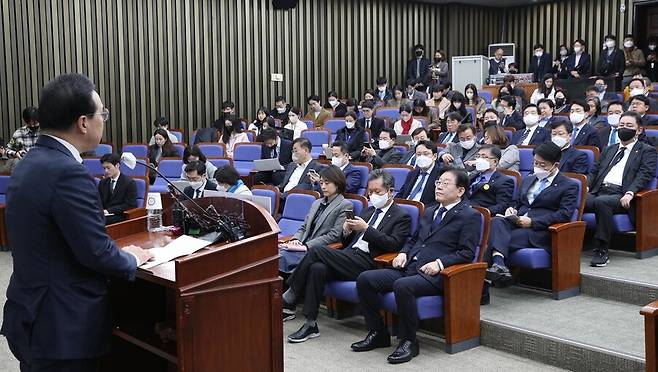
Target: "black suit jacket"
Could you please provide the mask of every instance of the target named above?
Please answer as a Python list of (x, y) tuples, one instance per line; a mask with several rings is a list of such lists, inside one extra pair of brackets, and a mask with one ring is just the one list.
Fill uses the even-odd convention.
[(397, 164), (402, 156), (402, 153), (392, 146), (391, 148), (384, 150), (378, 150), (376, 155), (371, 157), (361, 157), (362, 161), (370, 162), (374, 168), (379, 168), (385, 164)]
[[(110, 178), (104, 178), (99, 182), (98, 189), (101, 200), (102, 207), (110, 213), (116, 216), (108, 216), (108, 223), (118, 222), (123, 220), (123, 212), (129, 209), (136, 208), (137, 187), (135, 181), (123, 174), (120, 174), (113, 192), (111, 190)], [(118, 217), (116, 218), (109, 218), (111, 217)]]
[(218, 142), (219, 138), (217, 133), (217, 129), (213, 127), (208, 128), (201, 128), (197, 129), (194, 142), (195, 145), (202, 142)]
[(511, 115), (507, 116), (503, 116), (501, 119), (501, 127), (512, 127), (519, 131), (524, 130), (525, 126), (522, 115), (518, 111), (514, 110)]
[[(429, 59), (423, 57), (420, 60), (419, 80), (421, 81), (423, 85), (427, 85), (429, 81), (429, 74), (428, 74), (431, 63)], [(412, 58), (414, 59), (409, 60), (407, 64), (406, 75), (406, 80), (416, 79), (417, 71), (417, 58)]]
[[(207, 180), (203, 190), (206, 190), (217, 191), (217, 185), (213, 182), (209, 180)], [(183, 191), (185, 195), (186, 195), (190, 198), (194, 198), (194, 191), (195, 191), (191, 186), (187, 186)]]
[[(436, 161), (434, 167), (427, 177), (428, 177), (421, 195), (420, 201), (427, 206), (436, 202), (435, 195), (435, 182), (441, 174), (442, 168), (441, 163)], [(404, 183), (402, 187), (396, 196), (397, 198), (408, 199), (413, 189), (415, 184), (420, 177), (421, 169), (417, 166), (413, 171), (408, 173)]]
[[(285, 167), (292, 162), (292, 141), (280, 137), (281, 144), (280, 142), (280, 149), (278, 154), (278, 158), (281, 165)], [(272, 155), (272, 149), (267, 146), (264, 143), (261, 147), (261, 159), (268, 159), (272, 158), (271, 153)]]
[[(480, 240), (481, 214), (472, 208), (467, 200), (463, 200), (446, 212), (438, 226), (434, 226), (434, 215), (440, 204), (427, 208), (412, 239), (407, 242), (400, 252), (407, 255), (407, 266), (415, 261), (417, 270), (427, 263), (440, 259), (445, 268), (462, 263), (471, 263), (476, 257), (476, 250)], [(439, 275), (431, 276), (418, 271), (418, 273), (440, 290), (442, 283)]]
[(612, 75), (616, 73), (621, 77), (623, 75), (625, 68), (625, 55), (623, 51), (616, 47), (608, 59), (607, 47), (601, 51), (597, 67), (598, 74), (602, 76), (608, 76)]
[[(490, 211), (492, 216), (499, 214), (503, 214), (507, 208), (511, 205), (513, 198), (514, 186), (514, 182), (512, 178), (504, 175), (496, 170), (491, 176), (488, 182), (474, 188), (470, 194), (470, 204), (473, 206), (478, 206), (486, 208)], [(481, 177), (479, 173), (474, 173), (471, 177), (471, 185), (475, 183)]]
[(415, 167), (415, 149), (412, 148), (403, 154), (402, 158), (398, 161), (398, 164), (406, 164), (413, 158), (412, 164), (407, 164), (410, 165), (411, 165)]
[(6, 217), (7, 234), (13, 257), (13, 272), (7, 290), (1, 334), (5, 335), (16, 351), (27, 359), (84, 359), (95, 358), (110, 351), (112, 321), (107, 285), (109, 275), (133, 281), (136, 270), (136, 260), (132, 255), (119, 249), (113, 240), (107, 235), (101, 202), (96, 185), (85, 166), (78, 162), (67, 148), (53, 138), (42, 134), (12, 173), (7, 192)]
[(573, 146), (569, 146), (564, 150), (562, 150), (562, 156), (559, 163), (560, 164), (559, 168), (561, 172), (568, 172), (577, 173), (585, 175), (589, 173), (589, 166), (587, 154), (583, 151), (575, 148)]
[[(411, 225), (411, 217), (400, 207), (394, 202), (389, 208), (386, 214), (381, 221), (377, 228), (370, 226), (366, 229), (363, 236), (363, 240), (369, 243), (368, 246), (370, 255), (373, 259), (387, 252), (396, 252), (401, 249), (410, 233)], [(353, 232), (342, 237), (343, 246), (346, 247), (356, 241), (354, 241), (360, 234), (360, 232)], [(364, 221), (368, 222), (375, 212), (375, 208), (371, 206), (362, 211), (360, 216)]]
[[(538, 128), (534, 131), (530, 140), (528, 143), (530, 145), (539, 145), (543, 143), (547, 142), (551, 140), (551, 133), (549, 128), (545, 127), (536, 127)], [(515, 145), (519, 145), (526, 129), (525, 128), (521, 130), (518, 130), (513, 134), (511, 144)]]
[[(622, 192), (626, 193), (629, 191), (636, 193), (646, 188), (649, 182), (656, 172), (656, 164), (657, 156), (655, 148), (638, 140), (630, 150), (630, 154), (626, 163), (624, 170), (622, 182)], [(608, 167), (619, 150), (620, 144), (606, 147), (603, 151), (598, 161), (596, 162), (587, 178), (588, 178), (589, 193), (596, 194), (600, 189), (605, 177), (609, 172)]]
[(552, 72), (552, 58), (550, 53), (544, 52), (540, 59), (538, 64), (538, 58), (533, 55), (531, 59), (528, 71), (533, 74), (533, 82), (537, 82), (541, 81), (544, 75)]
[[(438, 143), (443, 143), (444, 140), (449, 133), (450, 132), (444, 132), (440, 134), (439, 137)], [(459, 141), (459, 139), (457, 134), (455, 131), (455, 134), (451, 141), (450, 142), (454, 143), (458, 143)]]
[(365, 130), (360, 127), (355, 125), (355, 127), (350, 131), (345, 127), (337, 131), (336, 136), (336, 141), (341, 141), (345, 142), (348, 146), (350, 156), (353, 160), (359, 158), (366, 138)]
[[(572, 145), (575, 146), (583, 146), (583, 145), (600, 147), (601, 143), (597, 130), (590, 124), (586, 123), (578, 132)], [(574, 130), (575, 133), (575, 127)]]
[[(303, 174), (298, 183), (293, 189), (313, 190), (313, 186), (308, 177), (308, 172), (312, 169), (319, 173), (319, 172), (322, 167), (320, 163), (315, 160), (311, 160), (311, 161), (304, 170)], [(290, 179), (292, 174), (297, 167), (297, 163), (291, 162), (286, 168), (286, 172), (283, 180), (281, 184), (277, 186), (282, 193), (286, 185)]]
[(576, 67), (576, 55), (574, 54), (569, 55), (565, 61), (566, 73), (569, 79), (575, 79), (571, 74), (572, 71), (577, 71), (579, 74), (581, 79), (589, 77), (590, 73), (591, 58), (588, 53), (583, 52), (579, 61), (578, 65)]
[[(374, 145), (376, 145), (381, 132), (385, 127), (385, 122), (383, 119), (372, 116), (370, 124), (371, 141), (373, 142), (373, 146), (378, 147)], [(361, 128), (366, 129), (365, 124), (366, 123), (365, 118), (361, 118), (357, 120), (356, 125)]]
[(496, 63), (495, 58), (490, 58), (489, 63), (489, 75), (495, 75), (506, 72), (505, 71), (506, 63), (506, 59), (504, 58), (500, 61), (502, 62), (497, 62)]
[(550, 186), (546, 187), (534, 200), (531, 205), (528, 200), (528, 193), (530, 189), (538, 179), (534, 174), (527, 176), (522, 182), (519, 194), (514, 207), (517, 211), (519, 216), (527, 214), (532, 221), (530, 229), (529, 238), (531, 244), (535, 247), (550, 249), (551, 245), (549, 226), (556, 223), (562, 223), (570, 221), (574, 211), (578, 207), (577, 200), (578, 186), (567, 177), (560, 172), (558, 172)]

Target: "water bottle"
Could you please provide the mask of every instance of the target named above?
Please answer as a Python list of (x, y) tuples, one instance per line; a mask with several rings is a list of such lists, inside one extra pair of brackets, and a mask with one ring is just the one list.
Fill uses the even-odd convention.
[(153, 209), (147, 211), (147, 228), (148, 232), (158, 232), (162, 230), (162, 209)]

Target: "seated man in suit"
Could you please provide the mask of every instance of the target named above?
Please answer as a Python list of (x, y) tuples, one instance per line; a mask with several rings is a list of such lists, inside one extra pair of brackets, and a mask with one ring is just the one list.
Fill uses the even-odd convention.
[(599, 98), (601, 104), (601, 108), (603, 113), (607, 112), (610, 103), (618, 100), (616, 93), (611, 92), (607, 92), (608, 86), (604, 78), (598, 77), (595, 80), (594, 89), (595, 87), (595, 94), (594, 96)]
[(207, 178), (206, 167), (204, 163), (199, 161), (188, 163), (185, 168), (185, 171), (187, 179), (191, 184), (182, 191), (190, 198), (203, 198), (203, 190), (208, 190), (217, 191), (217, 185), (212, 181)]
[(321, 167), (321, 164), (314, 160), (311, 155), (312, 145), (308, 139), (301, 137), (296, 139), (292, 143), (292, 162), (288, 164), (284, 177), (281, 183), (277, 186), (282, 193), (282, 198), (286, 198), (284, 194), (294, 189), (312, 190), (312, 185), (309, 178), (309, 172), (317, 173)]
[(655, 99), (648, 97), (648, 90), (647, 81), (645, 81), (645, 78), (640, 78), (638, 77), (631, 80), (629, 84), (630, 94), (629, 104), (627, 109), (630, 109), (631, 103), (632, 98), (637, 97), (643, 97), (647, 98), (646, 102), (647, 111), (654, 112), (658, 111), (658, 103)]
[(550, 129), (553, 123), (561, 121), (568, 121), (568, 119), (561, 117), (557, 117), (553, 116), (555, 105), (552, 99), (544, 98), (538, 101), (537, 104), (539, 110), (540, 116), (539, 126), (544, 127)]
[(274, 119), (278, 119), (281, 123), (281, 127), (285, 126), (288, 122), (288, 114), (292, 107), (291, 105), (286, 102), (285, 96), (275, 96), (275, 106), (270, 110), (270, 114)]
[(656, 161), (657, 157), (655, 148), (638, 140), (638, 136), (642, 133), (640, 114), (630, 111), (623, 114), (618, 125), (618, 134), (620, 143), (606, 147), (588, 177), (588, 193), (585, 205), (585, 212), (594, 212), (596, 219), (596, 228), (594, 236), (596, 240), (596, 246), (590, 266), (599, 267), (606, 266), (609, 261), (608, 252), (609, 243), (613, 230), (613, 214), (628, 213), (631, 222), (635, 222), (635, 206), (634, 199), (636, 194), (646, 188), (656, 171)]
[(388, 88), (387, 82), (387, 78), (385, 76), (381, 76), (376, 79), (377, 90), (376, 88), (376, 99), (381, 102), (385, 102), (393, 98), (393, 94), (392, 90)]
[(572, 172), (586, 175), (589, 171), (589, 165), (587, 155), (584, 151), (574, 148), (570, 143), (573, 131), (573, 127), (570, 122), (564, 121), (566, 122), (556, 122), (550, 127), (551, 131), (551, 141), (559, 147), (562, 153), (559, 168), (560, 172)]
[(366, 162), (370, 162), (373, 166), (374, 169), (379, 168), (385, 164), (397, 164), (402, 156), (401, 152), (394, 148), (395, 140), (397, 136), (396, 132), (392, 129), (386, 128), (380, 132), (378, 143), (379, 150), (376, 150), (371, 147), (364, 147), (361, 154), (361, 161)]
[[(378, 139), (380, 132), (384, 129), (385, 125), (385, 121), (383, 119), (374, 117), (375, 102), (367, 100), (362, 103), (361, 110), (363, 114), (363, 117), (357, 120), (357, 126), (362, 128), (367, 131), (370, 130), (370, 139)], [(378, 149), (378, 145), (374, 140), (373, 146)]]
[(322, 127), (325, 122), (333, 117), (332, 111), (329, 111), (322, 107), (321, 98), (317, 95), (312, 95), (308, 97), (307, 102), (309, 109), (308, 113), (304, 117), (304, 119), (313, 120), (313, 128)]
[(447, 131), (440, 134), (438, 142), (442, 144), (459, 143), (459, 138), (457, 132), (458, 127), (463, 120), (463, 117), (456, 110), (447, 114), (446, 115), (446, 127)]
[[(358, 193), (361, 180), (360, 172), (350, 163), (350, 156), (346, 142), (337, 141), (332, 144), (332, 156), (331, 163), (342, 171), (346, 179), (346, 192), (355, 194)], [(321, 192), (320, 181), (319, 175), (311, 173), (309, 177), (315, 191)]]
[(503, 213), (511, 204), (513, 198), (514, 186), (514, 182), (512, 178), (505, 176), (497, 170), (502, 154), (499, 147), (492, 145), (483, 145), (478, 151), (477, 158), (475, 162), (476, 171), (470, 176), (470, 195), (469, 200), (472, 206), (478, 206), (486, 208), (490, 211), (492, 216)]
[(415, 146), (416, 160), (416, 168), (407, 174), (404, 184), (396, 196), (398, 198), (419, 201), (426, 205), (433, 204), (435, 200), (434, 195), (435, 189), (434, 182), (439, 176), (442, 170), (441, 165), (437, 163), (437, 147), (432, 141), (421, 141)]
[(511, 95), (507, 95), (500, 98), (500, 106), (503, 110), (503, 116), (501, 122), (501, 126), (506, 127), (512, 127), (519, 131), (524, 130), (524, 121), (522, 115), (515, 109), (517, 102), (515, 97)]
[(621, 116), (624, 112), (623, 107), (623, 103), (620, 101), (611, 101), (608, 106), (608, 112), (607, 121), (608, 125), (601, 129), (598, 133), (600, 144), (599, 148), (602, 152), (606, 146), (610, 146), (619, 143), (618, 130), (618, 125), (620, 121)]
[[(550, 142), (537, 146), (534, 150), (534, 173), (524, 178), (516, 202), (505, 211), (505, 217), (497, 216), (493, 218), (489, 238), (487, 255), (493, 265), (487, 270), (486, 278), (495, 284), (506, 285), (511, 284), (512, 277), (505, 261), (509, 254), (519, 249), (530, 247), (536, 247), (551, 251), (550, 233), (547, 228), (552, 224), (570, 221), (574, 210), (578, 208), (577, 201), (578, 187), (559, 171), (559, 164), (561, 156), (561, 149), (556, 145)], [(486, 303), (488, 298), (488, 286), (486, 282), (482, 300)]]
[(525, 124), (524, 130), (518, 130), (513, 134), (511, 144), (516, 145), (538, 145), (550, 141), (550, 128), (544, 128), (538, 125), (539, 121), (539, 111), (537, 106), (533, 104), (529, 104), (524, 107), (523, 123)]
[(352, 111), (348, 111), (345, 116), (345, 127), (337, 131), (335, 140), (343, 142), (348, 146), (350, 158), (356, 159), (359, 157), (366, 141), (366, 134), (364, 129), (356, 124), (357, 120), (357, 114)]
[(589, 115), (593, 114), (590, 110), (590, 106), (583, 100), (577, 99), (572, 102), (570, 110), (570, 120), (573, 125), (573, 134), (571, 140), (571, 145), (576, 146), (582, 145), (599, 147), (600, 143), (597, 131), (589, 122)]
[(457, 133), (459, 141), (458, 143), (449, 143), (447, 147), (439, 154), (439, 158), (447, 165), (457, 168), (464, 169), (469, 172), (475, 169), (475, 159), (479, 149), (480, 145), (476, 143), (475, 130), (468, 124), (460, 124), (457, 130)]
[[(292, 142), (279, 136), (275, 128), (264, 128), (261, 133), (261, 139), (263, 143), (261, 147), (261, 159), (269, 159), (278, 158), (281, 165), (285, 168), (292, 162)], [(280, 171), (262, 171), (257, 173), (255, 178), (256, 184), (262, 183), (278, 185), (282, 182), (286, 172), (282, 170)]]
[(658, 119), (647, 116), (647, 114), (650, 110), (651, 101), (647, 96), (641, 95), (636, 95), (629, 100), (629, 105), (628, 110), (633, 111), (637, 113), (641, 116), (641, 126), (653, 126), (658, 125)]
[(443, 285), (440, 271), (453, 265), (472, 262), (475, 257), (481, 223), (480, 213), (470, 207), (465, 199), (465, 194), (469, 186), (468, 174), (461, 170), (452, 169), (443, 173), (436, 183), (435, 199), (438, 203), (426, 210), (412, 239), (408, 241), (393, 261), (393, 268), (366, 271), (360, 274), (356, 281), (359, 297), (369, 334), (364, 339), (351, 345), (352, 350), (361, 352), (390, 346), (390, 336), (380, 314), (380, 305), (379, 293), (393, 291), (397, 305), (399, 324), (398, 334), (400, 341), (396, 349), (388, 358), (389, 363), (406, 363), (419, 354), (419, 345), (416, 336), (419, 321), (417, 312), (416, 297), (438, 295), (442, 293)]
[(502, 48), (498, 48), (495, 52), (495, 56), (489, 60), (489, 75), (496, 75), (505, 73), (507, 67), (506, 64), (506, 60), (503, 56), (504, 52)]
[(406, 98), (412, 102), (417, 99), (420, 99), (424, 101), (428, 98), (426, 93), (416, 89), (422, 87), (422, 83), (419, 79), (411, 79), (407, 80), (406, 85), (404, 96)]
[(403, 164), (410, 165), (416, 167), (416, 154), (415, 145), (421, 141), (425, 141), (429, 140), (429, 134), (427, 129), (423, 127), (417, 128), (411, 133), (414, 144), (413, 148), (409, 149), (406, 153), (404, 153), (402, 157), (397, 164)]
[(345, 221), (342, 228), (341, 240), (343, 244), (343, 249), (333, 249), (327, 246), (319, 246), (306, 254), (288, 280), (289, 288), (283, 295), (284, 321), (295, 317), (295, 304), (300, 295), (304, 295), (304, 313), (307, 321), (299, 330), (288, 337), (289, 342), (302, 342), (319, 333), (316, 321), (320, 303), (324, 298), (324, 288), (327, 281), (337, 280), (344, 281), (355, 281), (360, 273), (375, 268), (374, 258), (386, 252), (398, 252), (403, 245), (410, 231), (411, 217), (394, 202), (394, 178), (383, 169), (378, 169), (369, 174), (368, 191), (372, 205), (362, 211), (361, 215)]
[(137, 193), (137, 188), (134, 180), (120, 172), (120, 165), (121, 159), (119, 155), (114, 153), (103, 155), (100, 159), (104, 172), (105, 178), (100, 181), (98, 185), (98, 189), (105, 217), (105, 221), (106, 225), (120, 222), (125, 220), (124, 211), (137, 207), (136, 201)]

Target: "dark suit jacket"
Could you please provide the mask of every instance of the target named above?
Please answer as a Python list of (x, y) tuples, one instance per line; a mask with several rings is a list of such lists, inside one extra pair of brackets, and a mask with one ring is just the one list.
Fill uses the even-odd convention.
[(116, 215), (106, 217), (107, 223), (113, 223), (125, 220), (124, 219), (123, 212), (129, 209), (136, 208), (137, 206), (136, 201), (137, 193), (136, 182), (124, 174), (120, 174), (113, 192), (111, 191), (110, 178), (105, 178), (100, 181), (98, 186), (98, 190), (101, 200), (102, 207), (110, 213)]
[[(625, 166), (622, 182), (622, 192), (626, 192), (630, 191), (636, 193), (646, 188), (649, 182), (656, 172), (656, 161), (657, 157), (655, 148), (638, 140), (633, 146)], [(610, 164), (619, 150), (620, 144), (606, 147), (601, 154), (599, 161), (596, 162), (587, 178), (588, 178), (589, 192), (595, 194), (600, 190), (603, 180), (608, 173), (607, 169)]]
[[(437, 161), (429, 175), (421, 195), (420, 201), (427, 206), (436, 202), (435, 195), (435, 182), (441, 174), (442, 168), (441, 164)], [(418, 166), (413, 171), (408, 173), (404, 183), (402, 187), (396, 196), (398, 198), (407, 199), (413, 190), (415, 183), (419, 179), (421, 170)]]
[(583, 52), (579, 61), (578, 65), (576, 67), (576, 57), (575, 53), (568, 56), (565, 61), (566, 73), (570, 79), (575, 79), (571, 74), (572, 71), (577, 71), (579, 74), (581, 79), (589, 77), (590, 73), (591, 58), (588, 53)]
[(544, 128), (551, 130), (552, 125), (558, 122), (567, 122), (570, 120), (569, 119), (564, 117), (558, 116), (551, 116), (547, 122), (544, 126)]
[(333, 117), (345, 117), (345, 116), (347, 112), (347, 107), (344, 103), (340, 102), (339, 102), (337, 106), (334, 108), (328, 103), (326, 103), (323, 107), (329, 111), (333, 111)]
[(393, 93), (391, 89), (387, 88), (382, 99), (381, 93), (376, 87), (374, 90), (376, 93), (375, 98), (380, 101), (385, 102), (393, 98)]
[[(358, 193), (359, 188), (361, 180), (360, 173), (358, 169), (357, 169), (350, 163), (342, 170), (347, 182), (346, 193), (351, 193), (355, 194)], [(314, 191), (318, 191), (322, 194), (320, 185), (317, 183), (312, 186)]]
[[(378, 139), (381, 132), (385, 127), (385, 122), (383, 119), (372, 116), (371, 120), (371, 124), (370, 128), (371, 134), (371, 138), (373, 145), (376, 144)], [(358, 127), (366, 129), (365, 126), (365, 118), (361, 118), (357, 120), (356, 124)]]
[(397, 164), (402, 156), (402, 153), (392, 146), (391, 148), (384, 150), (379, 150), (375, 156), (363, 158), (365, 157), (361, 157), (363, 161), (370, 162), (374, 168), (379, 168), (386, 164)]
[(517, 131), (517, 132), (525, 129), (525, 124), (524, 124), (522, 115), (518, 111), (514, 110), (511, 115), (507, 116), (501, 116), (501, 127), (514, 127)]
[[(285, 167), (292, 162), (292, 141), (280, 137), (281, 144), (280, 142), (280, 149), (278, 154), (278, 158), (281, 165)], [(261, 159), (271, 159), (271, 149), (264, 144), (261, 147)]]
[(506, 60), (505, 58), (502, 59), (500, 63), (495, 61), (495, 58), (490, 58), (489, 61), (489, 75), (496, 75), (505, 72)]
[[(578, 132), (572, 145), (575, 146), (583, 146), (581, 145), (595, 146), (597, 147), (601, 145), (598, 133), (596, 129), (590, 124), (586, 123)], [(574, 130), (575, 133), (575, 127)]]
[[(438, 143), (443, 143), (444, 138), (445, 139), (449, 132), (444, 132), (440, 134), (439, 137)], [(459, 141), (459, 139), (457, 134), (455, 131), (455, 134), (451, 142), (454, 143), (458, 143)]]
[(649, 116), (645, 114), (644, 118), (643, 116), (641, 122), (642, 126), (654, 126), (658, 125), (658, 119)]
[(578, 208), (577, 201), (578, 186), (560, 172), (559, 172), (553, 180), (552, 184), (544, 189), (534, 200), (530, 205), (528, 201), (528, 192), (532, 185), (537, 181), (537, 177), (533, 174), (526, 177), (522, 182), (520, 192), (514, 207), (517, 211), (519, 216), (527, 214), (532, 221), (529, 236), (530, 243), (535, 247), (550, 249), (551, 245), (550, 234), (548, 227), (553, 224), (558, 223), (569, 222), (575, 209)]
[[(303, 174), (298, 183), (293, 190), (295, 189), (312, 190), (313, 187), (308, 176), (308, 172), (312, 169), (316, 170), (318, 173), (322, 167), (320, 163), (315, 160), (311, 160), (311, 161), (304, 170)], [(285, 186), (288, 182), (292, 174), (297, 167), (297, 164), (291, 161), (286, 168), (286, 172), (283, 180), (281, 184), (276, 186), (280, 189), (283, 193)]]
[[(479, 241), (481, 222), (481, 214), (470, 207), (468, 200), (464, 200), (446, 212), (438, 227), (434, 227), (434, 214), (440, 207), (440, 203), (426, 209), (425, 213), (419, 222), (418, 228), (412, 239), (407, 242), (400, 252), (407, 255), (407, 267), (417, 257), (416, 265), (418, 270), (427, 263), (440, 259), (445, 268), (462, 263), (470, 263), (475, 259), (476, 251)], [(439, 289), (442, 289), (440, 275), (431, 276), (418, 271), (418, 273)]]
[(609, 58), (608, 57), (607, 47), (601, 51), (597, 67), (598, 74), (602, 76), (609, 76), (617, 73), (622, 76), (625, 69), (625, 55), (623, 51), (616, 47)]
[[(387, 252), (398, 252), (404, 244), (410, 232), (411, 226), (411, 217), (400, 207), (394, 202), (389, 208), (386, 214), (376, 229), (369, 225), (363, 236), (363, 240), (369, 243), (368, 246), (370, 255), (373, 259)], [(353, 232), (342, 237), (343, 246), (346, 247), (352, 243), (360, 234), (360, 232)], [(375, 212), (375, 208), (371, 206), (362, 211), (360, 216), (364, 221), (368, 222)]]
[(413, 158), (414, 158), (412, 164), (408, 164), (415, 167), (415, 149), (412, 148), (403, 154), (402, 158), (398, 161), (398, 164), (406, 164)]
[(359, 158), (366, 138), (365, 130), (355, 124), (355, 127), (350, 131), (345, 127), (337, 131), (336, 136), (336, 141), (342, 141), (347, 143), (349, 149), (349, 153), (352, 159), (356, 159)]
[[(205, 183), (204, 190), (218, 191), (217, 190), (217, 185), (213, 182), (211, 180), (207, 180), (206, 185)], [(195, 191), (191, 186), (187, 186), (183, 191), (185, 195), (186, 195), (190, 198), (194, 198), (194, 191)]]
[(70, 152), (56, 140), (41, 134), (36, 144), (18, 164), (12, 174), (7, 191), (6, 226), (13, 257), (13, 271), (7, 291), (1, 334), (27, 359), (84, 359), (97, 357), (109, 351), (111, 338), (111, 320), (107, 290), (107, 277), (112, 276), (133, 280), (136, 269), (136, 261), (133, 256), (120, 250), (111, 238), (107, 235), (101, 202), (95, 182), (84, 165), (78, 163)]
[[(549, 128), (545, 127), (537, 127), (528, 143), (530, 145), (538, 145), (547, 142), (551, 140), (551, 132)], [(511, 144), (515, 145), (519, 145), (526, 129), (525, 128), (521, 130), (518, 130), (513, 134)]]
[[(508, 207), (512, 204), (514, 188), (514, 182), (512, 178), (504, 175), (496, 170), (491, 176), (488, 182), (478, 186), (471, 192), (469, 200), (471, 206), (478, 206), (486, 208), (490, 211), (492, 216), (499, 214), (503, 214)], [(472, 184), (480, 178), (480, 173), (476, 173), (470, 176)]]
[[(430, 60), (424, 57), (420, 59), (420, 64), (419, 79), (424, 84), (422, 85), (427, 85), (429, 77), (429, 68), (431, 64)], [(407, 64), (406, 73), (406, 80), (412, 79), (416, 79), (417, 71), (417, 58), (412, 58), (414, 59), (409, 60)]]
[(568, 146), (565, 150), (562, 151), (562, 155), (559, 168), (561, 172), (569, 172), (582, 174), (587, 175), (589, 171), (589, 165), (587, 155), (584, 151), (577, 149), (572, 146)]
[(534, 55), (532, 56), (529, 67), (528, 71), (533, 74), (533, 82), (537, 82), (541, 81), (544, 75), (552, 72), (552, 58), (550, 53), (544, 52), (540, 59), (538, 64), (538, 58)]
[(217, 129), (213, 127), (208, 128), (201, 128), (197, 129), (195, 137), (194, 144), (197, 144), (201, 142), (218, 142), (219, 138), (217, 133)]

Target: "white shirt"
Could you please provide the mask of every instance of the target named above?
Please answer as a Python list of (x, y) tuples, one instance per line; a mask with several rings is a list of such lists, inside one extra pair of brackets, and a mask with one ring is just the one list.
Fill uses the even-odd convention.
[(579, 62), (581, 58), (582, 54), (576, 53), (575, 56), (575, 66), (577, 67), (579, 66)]
[(301, 136), (301, 132), (306, 129), (308, 129), (307, 124), (300, 120), (295, 124), (289, 123), (284, 126), (285, 129), (288, 129), (293, 130), (293, 140), (298, 138)]
[[(534, 193), (539, 189), (541, 182), (542, 181), (537, 178), (537, 179), (533, 185), (529, 188), (527, 196), (529, 204), (531, 205), (534, 201), (535, 197), (534, 198)], [(553, 182), (554, 178), (556, 177), (559, 172), (555, 172), (553, 175), (549, 175), (547, 178), (548, 182), (546, 188), (550, 187), (550, 186)]]
[(67, 141), (61, 138), (48, 134), (42, 132), (41, 134), (47, 136), (48, 136), (54, 139), (64, 146), (73, 156), (77, 162), (82, 163), (83, 161), (78, 150), (71, 144)]
[(309, 159), (309, 160), (302, 164), (297, 166), (293, 172), (288, 182), (284, 188), (284, 192), (287, 192), (297, 186), (302, 176), (304, 171), (308, 165), (312, 160), (312, 158)]
[(579, 125), (574, 125), (573, 130), (574, 135), (573, 136), (573, 140), (575, 141), (578, 136), (587, 122), (586, 120), (585, 122)]
[(604, 177), (603, 183), (613, 184), (618, 186), (622, 185), (624, 169), (629, 157), (633, 147), (637, 141), (636, 140), (631, 143), (625, 146), (620, 145), (618, 151), (614, 154), (613, 161), (623, 146), (627, 149), (624, 152), (623, 158), (615, 165), (609, 170), (608, 174)]
[(203, 192), (205, 189), (205, 185), (206, 187), (207, 180), (204, 180), (201, 186), (197, 189), (193, 189), (193, 199), (200, 198), (204, 197)]
[[(353, 246), (353, 248), (357, 248), (369, 254), (369, 243), (362, 238), (365, 236), (365, 231)], [(377, 228), (385, 216), (387, 212), (393, 203), (391, 201), (388, 205), (381, 209), (381, 211), (372, 225), (371, 224), (372, 228), (377, 229)], [(374, 211), (373, 214), (374, 216)]]
[[(445, 216), (445, 214), (462, 201), (460, 199), (456, 202), (445, 206), (441, 205), (436, 210), (433, 217), (434, 217), (432, 221), (434, 221), (437, 217), (437, 215), (441, 206), (442, 206), (447, 209), (446, 210), (441, 217), (442, 220)], [(441, 260), (437, 258), (436, 262), (439, 264), (440, 270), (444, 270), (444, 266)], [(418, 257), (414, 257), (415, 260)]]
[(525, 130), (531, 130), (522, 142), (521, 145), (529, 145), (529, 143), (534, 133), (539, 127), (539, 125), (535, 125), (529, 128), (527, 126)]
[(120, 172), (116, 177), (112, 178), (111, 181), (110, 185), (111, 187), (111, 191), (115, 191), (114, 190), (118, 181), (119, 176), (120, 178)]
[(423, 183), (420, 189), (417, 194), (416, 194), (412, 200), (416, 201), (420, 201), (421, 198), (431, 174), (432, 171), (435, 165), (435, 162), (430, 168), (426, 170), (420, 169), (421, 171), (414, 185), (411, 190), (412, 192), (418, 185), (418, 184), (422, 179), (422, 173), (426, 171), (427, 175), (423, 181)]

